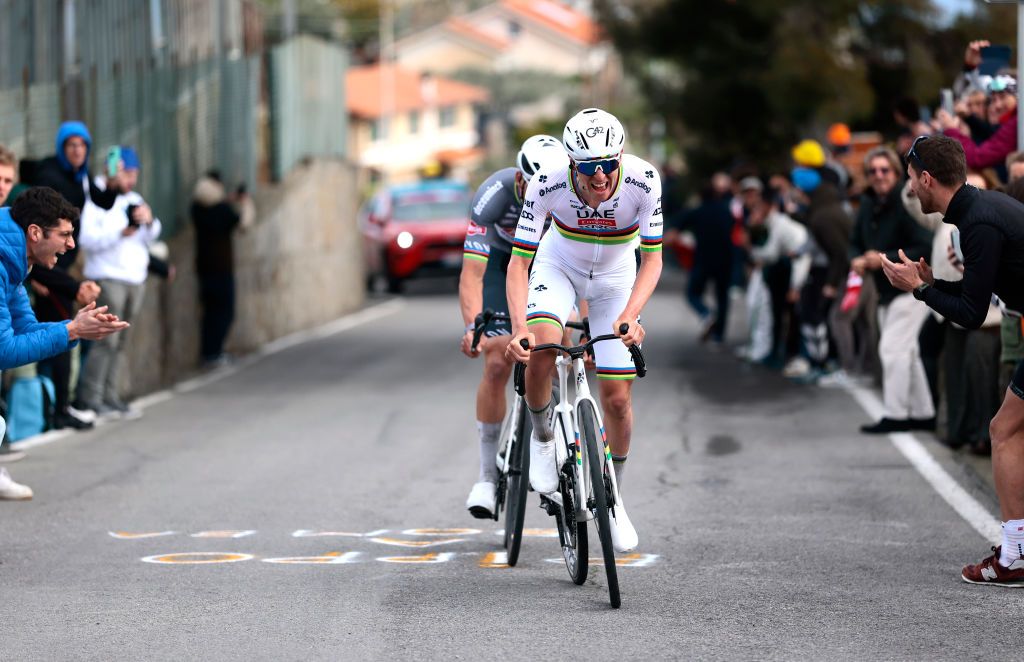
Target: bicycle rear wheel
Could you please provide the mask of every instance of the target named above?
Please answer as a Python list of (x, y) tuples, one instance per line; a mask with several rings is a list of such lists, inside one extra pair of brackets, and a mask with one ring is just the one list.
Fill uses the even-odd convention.
[(520, 552), (527, 497), (529, 486), (529, 456), (528, 447), (529, 441), (526, 422), (526, 402), (520, 396), (514, 408), (519, 409), (512, 421), (511, 445), (508, 472), (506, 480), (505, 511), (505, 546), (507, 553), (507, 562), (509, 566), (515, 566)]
[(568, 443), (565, 430), (560, 416), (556, 416), (554, 423), (556, 443), (567, 444), (568, 457), (563, 466), (559, 468), (559, 493), (561, 497), (562, 505), (556, 517), (563, 557), (570, 576), (575, 584), (581, 585), (586, 581), (589, 560), (588, 541), (586, 522), (577, 521), (576, 515), (584, 506), (582, 486), (577, 484), (575, 469), (577, 459), (575, 444)]
[(611, 605), (617, 609), (621, 603), (617, 574), (617, 570), (610, 530), (609, 502), (610, 484), (606, 479), (604, 470), (605, 464), (601, 460), (603, 445), (599, 446), (597, 416), (590, 401), (583, 401), (579, 408), (579, 423), (582, 439), (586, 447), (592, 494), (586, 503), (594, 512), (603, 555)]

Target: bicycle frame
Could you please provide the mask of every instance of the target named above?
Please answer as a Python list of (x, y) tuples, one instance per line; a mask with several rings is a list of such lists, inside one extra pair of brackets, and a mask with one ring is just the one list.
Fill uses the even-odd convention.
[[(562, 467), (568, 459), (570, 446), (575, 450), (575, 462), (573, 467), (577, 485), (582, 486), (582, 493), (589, 499), (593, 489), (587, 464), (588, 460), (587, 455), (582, 448), (579, 424), (579, 410), (581, 402), (588, 401), (592, 404), (597, 420), (598, 429), (604, 442), (603, 456), (606, 467), (611, 461), (610, 451), (604, 432), (603, 422), (599, 408), (590, 391), (583, 357), (571, 359), (560, 353), (556, 358), (555, 363), (559, 381), (560, 393), (559, 401), (554, 409), (555, 415), (563, 422), (562, 429), (567, 434), (571, 431), (574, 439), (563, 439), (563, 443), (556, 444), (556, 461), (558, 467)], [(576, 514), (576, 522), (584, 522), (594, 518), (585, 499), (581, 499), (580, 508)], [(611, 477), (612, 489), (610, 510), (618, 500), (618, 490), (614, 471), (610, 471), (606, 473)], [(568, 381), (570, 368), (574, 376), (575, 396), (571, 405), (568, 398)]]

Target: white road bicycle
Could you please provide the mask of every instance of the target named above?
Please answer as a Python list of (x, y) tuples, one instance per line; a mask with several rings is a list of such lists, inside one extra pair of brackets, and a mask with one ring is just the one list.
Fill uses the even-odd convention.
[[(528, 444), (532, 428), (524, 399), (520, 393), (513, 398), (511, 408), (504, 420), (498, 446), (500, 450), (497, 459), (498, 477), (495, 507), (492, 516), (498, 522), (503, 510), (505, 514), (504, 541), (508, 566), (516, 566), (521, 547), (527, 495), (529, 490), (529, 459)], [(508, 315), (487, 309), (476, 316), (474, 323), (474, 334), (471, 348), (475, 351), (489, 321), (509, 320)], [(516, 371), (521, 371), (521, 364), (517, 364)]]
[[(587, 521), (595, 522), (602, 551), (611, 605), (617, 609), (621, 604), (616, 564), (610, 529), (610, 518), (619, 499), (616, 479), (599, 409), (589, 389), (584, 356), (595, 343), (606, 341), (622, 341), (617, 335), (608, 334), (595, 337), (580, 345), (569, 347), (557, 344), (541, 344), (534, 347), (533, 352), (552, 350), (559, 352), (555, 362), (559, 388), (555, 401), (553, 425), (556, 443), (556, 465), (559, 470), (559, 488), (556, 497), (541, 497), (545, 508), (556, 519), (563, 557), (574, 584), (581, 585), (586, 582), (589, 559)], [(647, 374), (641, 349), (634, 345), (629, 349), (639, 378)], [(522, 396), (525, 392), (524, 370), (516, 371), (516, 391)], [(570, 370), (574, 379), (575, 398), (570, 404), (568, 393)], [(628, 324), (622, 324), (619, 330), (622, 335), (628, 332)]]
[[(491, 516), (496, 522), (505, 513), (504, 543), (508, 565), (513, 567), (517, 564), (521, 547), (527, 497), (529, 490), (529, 458), (528, 445), (532, 427), (522, 392), (517, 388), (511, 407), (503, 422), (498, 445), (499, 451), (496, 461), (498, 472), (495, 507)], [(510, 321), (507, 314), (486, 309), (475, 317), (472, 350), (476, 350), (487, 325), (492, 321)], [(571, 321), (566, 324), (568, 328), (577, 329), (589, 336), (589, 322), (585, 319), (580, 322)], [(523, 383), (524, 364), (517, 363), (514, 369), (516, 384)]]

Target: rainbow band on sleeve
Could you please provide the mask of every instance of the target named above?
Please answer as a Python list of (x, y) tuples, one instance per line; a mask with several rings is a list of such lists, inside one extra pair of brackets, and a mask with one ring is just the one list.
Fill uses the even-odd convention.
[(597, 376), (599, 380), (634, 380), (636, 376), (636, 370), (634, 367), (626, 368), (612, 368), (597, 366), (596, 370)]
[(533, 259), (538, 247), (538, 242), (531, 242), (517, 237), (513, 241), (513, 247), (512, 254), (529, 259)]
[(488, 253), (475, 249), (464, 247), (464, 259), (480, 261), (486, 263), (489, 259)]
[(564, 328), (560, 319), (552, 313), (540, 311), (538, 311), (527, 314), (527, 326), (543, 323), (556, 325), (560, 328)]
[(640, 235), (641, 243), (640, 247), (642, 251), (649, 252), (657, 252), (662, 250), (662, 236), (651, 236), (651, 237)]
[(607, 230), (584, 228), (573, 228), (564, 223), (552, 213), (554, 225), (560, 235), (568, 239), (581, 242), (608, 245), (615, 245), (628, 243), (634, 240), (639, 234), (639, 221), (626, 228), (612, 228)]

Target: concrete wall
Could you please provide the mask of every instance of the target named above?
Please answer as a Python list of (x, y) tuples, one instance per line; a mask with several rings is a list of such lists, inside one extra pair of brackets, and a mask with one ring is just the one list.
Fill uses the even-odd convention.
[[(235, 233), (237, 298), (236, 317), (227, 344), (227, 351), (243, 355), (276, 338), (330, 321), (361, 306), (365, 298), (361, 240), (355, 221), (358, 202), (354, 167), (341, 161), (318, 160), (297, 166), (280, 184), (262, 187), (255, 197), (258, 221), (248, 231)], [(150, 276), (143, 313), (129, 331), (129, 359), (122, 375), (122, 393), (131, 398), (162, 388), (197, 372), (199, 337), (198, 287), (194, 272), (194, 238), (190, 219), (182, 231), (168, 240), (172, 262), (177, 268), (177, 277), (172, 284)]]

